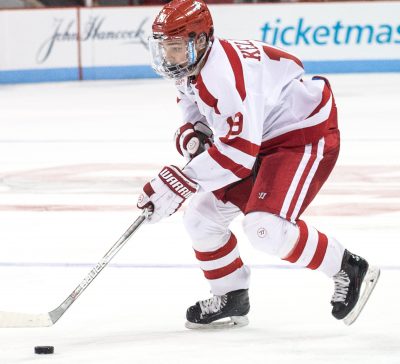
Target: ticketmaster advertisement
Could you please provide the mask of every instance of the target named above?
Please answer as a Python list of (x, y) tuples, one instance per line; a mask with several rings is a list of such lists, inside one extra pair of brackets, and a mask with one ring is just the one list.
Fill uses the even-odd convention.
[[(150, 66), (147, 40), (151, 32), (151, 22), (162, 7), (139, 7), (14, 10), (0, 10), (0, 83), (55, 81), (87, 79), (157, 78)], [(256, 39), (283, 48), (300, 57), (308, 73), (361, 72), (400, 72), (400, 2), (394, 1), (384, 2), (372, 2), (298, 3), (276, 4), (250, 4), (214, 5), (210, 6), (217, 36), (230, 39)]]
[(400, 71), (400, 2), (384, 2), (378, 1), (364, 3), (359, 2), (306, 3), (279, 5), (258, 5), (248, 6), (245, 12), (240, 11), (240, 7), (232, 7), (229, 12), (231, 21), (224, 22), (224, 12), (217, 11), (214, 16), (216, 24), (224, 24), (221, 32), (225, 38), (240, 38), (242, 34), (246, 34), (248, 38), (260, 40), (285, 49), (303, 59), (307, 72), (383, 72)]

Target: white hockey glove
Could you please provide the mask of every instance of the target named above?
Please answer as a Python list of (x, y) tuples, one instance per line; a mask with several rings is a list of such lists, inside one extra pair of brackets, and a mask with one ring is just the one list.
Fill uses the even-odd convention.
[(180, 169), (174, 166), (166, 166), (161, 171), (156, 178), (153, 179), (144, 186), (142, 194), (138, 197), (137, 207), (141, 209), (147, 208), (154, 213), (147, 219), (151, 223), (155, 223), (175, 213), (188, 198), (197, 191), (198, 184), (187, 177), (185, 175)]
[(200, 154), (211, 147), (213, 143), (213, 133), (211, 129), (205, 124), (201, 122), (197, 122), (194, 124), (190, 123), (186, 123), (176, 131), (174, 139), (176, 144), (176, 148), (181, 155), (185, 157), (188, 161)]

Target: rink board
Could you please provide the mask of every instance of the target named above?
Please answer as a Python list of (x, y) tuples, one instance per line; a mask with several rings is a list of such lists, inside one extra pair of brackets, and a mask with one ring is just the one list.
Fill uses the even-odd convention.
[[(150, 67), (150, 60), (146, 42), (151, 32), (151, 23), (161, 7), (147, 6), (132, 7), (82, 8), (68, 8), (0, 11), (0, 44), (2, 51), (0, 55), (0, 83), (37, 82), (46, 81), (147, 78), (157, 77)], [(398, 17), (400, 6), (399, 1), (381, 2), (320, 3), (225, 5), (210, 5), (214, 20), (216, 33), (219, 37), (237, 39), (257, 39), (283, 48), (301, 57), (308, 73), (400, 72), (400, 21)]]

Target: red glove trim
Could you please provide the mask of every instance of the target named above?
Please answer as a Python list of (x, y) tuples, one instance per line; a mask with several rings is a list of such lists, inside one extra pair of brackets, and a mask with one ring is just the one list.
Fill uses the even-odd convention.
[(180, 145), (180, 138), (182, 134), (186, 131), (190, 129), (193, 129), (193, 124), (189, 122), (185, 124), (178, 129), (175, 134), (175, 138), (176, 148), (179, 153), (183, 156), (184, 156), (183, 152)]
[(153, 188), (149, 182), (148, 182), (143, 188), (144, 193), (149, 197), (151, 197), (155, 192)]

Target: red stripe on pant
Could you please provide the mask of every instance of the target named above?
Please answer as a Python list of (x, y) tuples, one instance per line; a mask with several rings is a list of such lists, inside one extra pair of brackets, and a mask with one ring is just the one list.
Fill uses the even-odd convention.
[(203, 270), (204, 274), (204, 276), (208, 279), (212, 280), (222, 278), (232, 273), (243, 266), (243, 263), (240, 257), (238, 257), (231, 263), (221, 268), (216, 269), (212, 270)]
[(229, 239), (225, 245), (218, 249), (214, 251), (210, 252), (200, 252), (195, 250), (195, 254), (197, 259), (200, 261), (210, 261), (214, 260), (219, 259), (227, 255), (235, 248), (237, 244), (237, 240), (234, 234), (232, 232), (231, 235)]
[[(311, 156), (308, 161), (304, 170), (298, 183), (287, 212), (286, 214), (286, 218), (290, 220), (299, 198), (307, 178), (309, 175), (312, 167), (317, 157), (317, 151), (318, 145), (317, 143), (312, 145), (311, 152)], [(297, 216), (294, 216), (293, 219), (296, 219)]]

